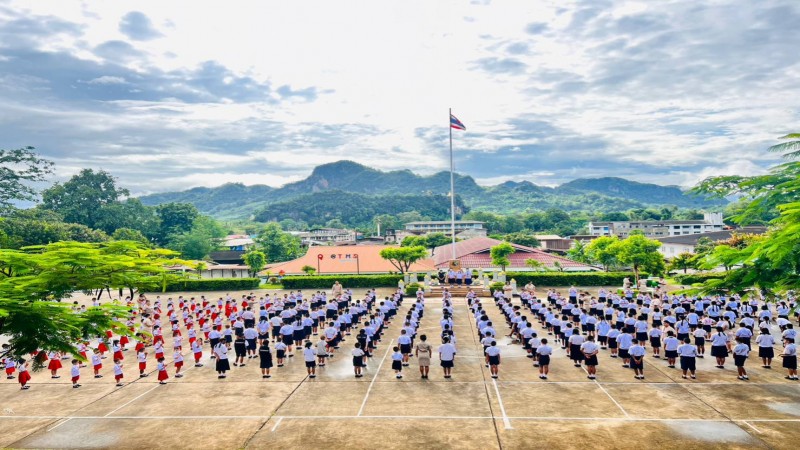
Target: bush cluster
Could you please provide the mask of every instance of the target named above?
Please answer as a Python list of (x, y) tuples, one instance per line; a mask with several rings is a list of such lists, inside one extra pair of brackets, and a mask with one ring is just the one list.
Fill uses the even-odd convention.
[[(629, 278), (632, 283), (636, 276), (631, 272), (509, 272), (505, 275), (507, 280), (515, 279), (518, 287), (521, 288), (530, 282), (537, 286), (557, 287), (576, 286), (622, 286), (625, 278)], [(640, 277), (646, 277), (646, 274), (640, 274)]]
[(256, 278), (219, 278), (217, 279), (204, 279), (186, 280), (173, 283), (167, 285), (166, 292), (196, 291), (249, 290), (259, 289), (260, 279)]
[(285, 276), (281, 281), (284, 289), (330, 289), (333, 285), (335, 281), (339, 281), (344, 288), (366, 288), (389, 287), (397, 287), (399, 281), (404, 277), (399, 274), (385, 274), (383, 275), (332, 275), (310, 276)]
[(708, 280), (713, 279), (721, 279), (725, 277), (725, 273), (715, 272), (713, 273), (700, 273), (680, 275), (676, 275), (673, 277), (676, 282), (682, 285), (692, 285), (698, 283), (703, 283)]

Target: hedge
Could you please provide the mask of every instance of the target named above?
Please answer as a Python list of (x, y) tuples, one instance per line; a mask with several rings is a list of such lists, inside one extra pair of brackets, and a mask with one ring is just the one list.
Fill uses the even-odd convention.
[[(633, 283), (635, 276), (633, 272), (509, 272), (505, 275), (507, 280), (515, 279), (518, 287), (520, 288), (530, 282), (538, 286), (556, 287), (577, 286), (622, 286), (625, 278), (628, 278)], [(640, 278), (645, 278), (648, 274), (640, 274)]]
[(418, 289), (422, 287), (422, 285), (418, 283), (409, 283), (405, 288), (405, 295), (408, 296), (412, 297), (416, 296)]
[(281, 283), (285, 289), (329, 289), (333, 286), (334, 282), (339, 281), (344, 288), (362, 288), (385, 287), (397, 287), (399, 282), (404, 277), (399, 274), (387, 274), (383, 275), (333, 275), (311, 276), (287, 276), (282, 278)]
[(703, 283), (708, 280), (715, 279), (723, 279), (726, 274), (719, 272), (715, 272), (711, 273), (697, 273), (693, 274), (677, 275), (673, 276), (674, 280), (678, 283), (682, 285), (692, 285), (698, 283)]
[(260, 282), (260, 278), (220, 278), (216, 279), (195, 279), (176, 282), (167, 285), (166, 292), (197, 291), (248, 290), (258, 289)]

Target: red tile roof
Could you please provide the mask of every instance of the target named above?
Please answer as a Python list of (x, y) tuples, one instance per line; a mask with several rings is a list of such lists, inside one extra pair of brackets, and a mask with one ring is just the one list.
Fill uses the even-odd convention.
[[(456, 259), (460, 259), (462, 267), (471, 268), (500, 268), (491, 264), (490, 248), (503, 242), (502, 241), (486, 237), (477, 237), (455, 243)], [(543, 263), (545, 267), (554, 268), (557, 260), (565, 270), (580, 271), (594, 271), (598, 268), (533, 248), (511, 243), (517, 251), (508, 257), (511, 263), (507, 268), (526, 269), (525, 260), (534, 259)], [(452, 256), (452, 243), (438, 247), (434, 250), (433, 263), (438, 268), (447, 268)]]
[[(302, 267), (307, 265), (320, 270), (316, 273), (322, 275), (329, 274), (384, 273), (400, 271), (390, 263), (379, 255), (380, 251), (391, 246), (379, 245), (366, 245), (364, 246), (314, 246), (309, 248), (306, 255), (291, 261), (268, 265), (267, 270), (272, 274), (277, 274), (282, 270), (287, 274), (303, 274)], [(410, 272), (429, 272), (434, 270), (432, 261), (428, 259), (423, 259), (411, 265)], [(320, 260), (317, 255), (323, 255)], [(358, 263), (356, 265), (356, 254)]]

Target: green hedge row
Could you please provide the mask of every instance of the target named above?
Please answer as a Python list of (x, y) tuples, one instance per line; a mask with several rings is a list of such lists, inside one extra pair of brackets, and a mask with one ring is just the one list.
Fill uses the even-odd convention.
[[(633, 282), (636, 276), (631, 272), (508, 272), (506, 275), (507, 280), (515, 279), (519, 289), (530, 282), (537, 286), (557, 287), (576, 286), (622, 286), (625, 278), (629, 278)], [(640, 277), (647, 277), (647, 274), (640, 274)]]
[(725, 273), (715, 272), (713, 273), (701, 273), (680, 275), (676, 275), (673, 277), (676, 282), (683, 285), (692, 285), (698, 283), (702, 283), (708, 280), (713, 279), (721, 279), (725, 277)]
[(251, 290), (258, 289), (261, 280), (257, 278), (220, 278), (218, 279), (197, 279), (181, 281), (167, 285), (166, 292), (197, 291), (246, 290)]
[(335, 281), (339, 281), (344, 288), (363, 288), (386, 287), (397, 287), (399, 281), (404, 277), (399, 274), (387, 274), (385, 275), (333, 275), (311, 276), (286, 276), (280, 281), (285, 289), (330, 289), (333, 285)]

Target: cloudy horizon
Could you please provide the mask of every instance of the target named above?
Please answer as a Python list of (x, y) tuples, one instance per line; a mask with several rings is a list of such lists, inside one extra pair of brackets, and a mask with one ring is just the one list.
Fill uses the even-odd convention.
[(800, 34), (791, 32), (800, 21), (800, 3), (791, 0), (690, 2), (590, 1), (502, 2), (483, 1), (401, 2), (253, 2), (105, 2), (0, 0), (0, 149), (32, 146), (57, 165), (54, 180), (64, 180), (84, 168), (107, 170), (135, 195), (236, 182), (277, 186), (305, 178), (316, 165), (347, 159), (381, 170), (409, 169), (422, 175), (448, 169), (447, 110), (451, 106), (468, 131), (454, 131), (456, 170), (486, 184), (525, 180), (551, 186), (578, 178), (612, 176), (665, 185), (691, 186), (707, 176), (725, 174), (753, 175), (763, 173), (780, 159), (765, 150), (784, 134), (797, 131), (800, 64)]

